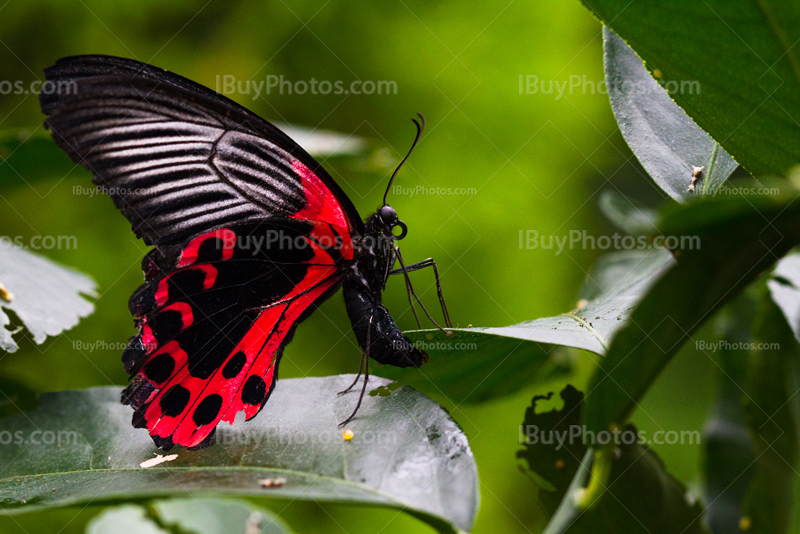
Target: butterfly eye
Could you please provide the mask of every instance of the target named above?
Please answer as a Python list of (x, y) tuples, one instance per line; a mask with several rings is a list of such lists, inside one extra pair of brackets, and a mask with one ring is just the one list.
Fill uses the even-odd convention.
[[(407, 234), (408, 230), (406, 224), (399, 220), (397, 220), (395, 225), (392, 228), (392, 234), (394, 240), (402, 240)], [(395, 228), (400, 228), (401, 232), (399, 235), (394, 232)]]
[(397, 223), (398, 219), (396, 211), (390, 206), (386, 205), (381, 207), (378, 213), (381, 220), (385, 225), (389, 226), (393, 226)]

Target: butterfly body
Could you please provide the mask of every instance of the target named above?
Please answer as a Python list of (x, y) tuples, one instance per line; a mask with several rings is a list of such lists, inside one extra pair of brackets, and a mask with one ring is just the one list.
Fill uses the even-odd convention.
[(74, 90), (39, 95), (54, 140), (73, 160), (91, 170), (95, 184), (109, 194), (144, 242), (155, 247), (142, 261), (146, 281), (132, 296), (128, 305), (140, 334), (132, 337), (122, 359), (132, 379), (121, 400), (134, 408), (133, 426), (147, 428), (157, 446), (167, 450), (174, 446), (201, 447), (209, 444), (219, 421), (232, 423), (240, 411), (250, 420), (263, 408), (276, 383), (281, 356), (300, 322), (343, 286), (347, 313), (365, 358), (393, 365), (419, 367), (428, 356), (411, 345), (381, 303), (381, 294), (399, 256), (394, 241), (405, 236), (406, 227), (387, 204), (363, 221), (346, 195), (318, 163), (279, 129), (224, 97), (182, 77), (133, 60), (104, 56), (78, 56), (63, 59), (44, 71), (54, 87)]

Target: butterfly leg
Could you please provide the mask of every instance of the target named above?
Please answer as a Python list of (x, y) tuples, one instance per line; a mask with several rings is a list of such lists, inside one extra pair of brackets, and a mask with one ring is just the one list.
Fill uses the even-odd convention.
[(434, 270), (438, 296), (445, 321), (445, 325), (449, 328), (453, 328), (442, 292), (439, 274), (435, 261), (430, 258), (421, 262), (405, 266), (399, 251), (395, 248), (396, 255), (401, 266), (399, 269), (395, 269), (389, 272), (389, 275), (403, 274), (406, 280), (408, 289), (413, 295), (427, 316), (436, 327), (446, 333), (448, 337), (452, 335), (445, 331), (432, 317), (413, 290), (408, 273), (430, 267)]
[(362, 354), (359, 371), (355, 379), (352, 384), (345, 389), (336, 394), (341, 395), (348, 393), (356, 385), (360, 378), (364, 369), (365, 359), (368, 359), (367, 352), (362, 350)]
[[(422, 329), (422, 326), (418, 315), (416, 309), (412, 296), (413, 289), (411, 285), (409, 277), (405, 277), (405, 282), (409, 303), (419, 328)], [(397, 249), (397, 254), (399, 257), (400, 251), (399, 246)], [(387, 279), (388, 275), (392, 274), (393, 271), (387, 272)], [(395, 264), (397, 260), (397, 255), (396, 258), (395, 256)], [(385, 289), (385, 283), (384, 286)]]
[[(364, 371), (364, 379), (362, 388), (356, 407), (350, 416), (339, 424), (338, 427), (341, 428), (354, 418), (360, 408), (366, 389), (369, 376), (369, 359), (370, 335), (372, 328), (372, 321), (375, 314), (373, 309), (373, 312), (370, 316), (369, 326), (367, 332), (367, 340), (366, 347), (362, 355), (362, 362), (365, 368)], [(358, 376), (353, 384), (348, 389), (348, 390), (352, 388), (358, 380)]]

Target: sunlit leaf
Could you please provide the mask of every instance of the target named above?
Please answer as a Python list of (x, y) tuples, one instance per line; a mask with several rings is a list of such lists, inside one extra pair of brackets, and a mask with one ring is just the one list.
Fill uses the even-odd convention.
[[(699, 194), (713, 192), (723, 184), (738, 165), (726, 151), (697, 125), (670, 97), (666, 90), (652, 77), (636, 53), (615, 33), (604, 26), (603, 31), (606, 80), (611, 106), (625, 140), (648, 173), (659, 186), (674, 199), (682, 201)], [(695, 168), (701, 168), (696, 184), (691, 186)]]
[(661, 247), (648, 250), (627, 250), (602, 256), (584, 283), (577, 308), (568, 313), (503, 327), (455, 329), (452, 339), (435, 330), (405, 332), (418, 347), (430, 353), (430, 361), (418, 369), (402, 369), (388, 366), (380, 369), (379, 374), (432, 393), (437, 392), (456, 402), (478, 402), (512, 393), (537, 381), (568, 371), (571, 366), (567, 355), (553, 349), (558, 346), (571, 347), (603, 354), (610, 340), (625, 322), (634, 306), (650, 286), (673, 262), (671, 254)]

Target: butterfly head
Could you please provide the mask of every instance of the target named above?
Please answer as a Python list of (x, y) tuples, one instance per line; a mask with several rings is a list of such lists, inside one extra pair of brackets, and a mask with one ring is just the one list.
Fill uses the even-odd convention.
[[(401, 240), (406, 236), (408, 230), (406, 224), (398, 218), (396, 211), (391, 206), (385, 205), (377, 211), (378, 219), (383, 227), (384, 235), (390, 236), (394, 240)], [(399, 234), (395, 229), (399, 228)]]

